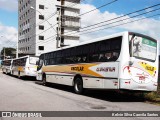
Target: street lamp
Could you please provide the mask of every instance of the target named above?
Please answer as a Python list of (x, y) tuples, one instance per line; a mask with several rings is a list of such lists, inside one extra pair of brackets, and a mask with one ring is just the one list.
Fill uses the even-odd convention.
[[(5, 61), (6, 53), (6, 49), (7, 48), (3, 47), (4, 52), (3, 53), (4, 59)], [(12, 42), (12, 41), (8, 39), (6, 37), (4, 38), (8, 40), (6, 41), (7, 43), (8, 44)], [(4, 35), (0, 36), (1, 38), (5, 36), (2, 36)], [(17, 49), (18, 49), (18, 48), (17, 47)], [(18, 53), (18, 52), (17, 51), (17, 53)], [(18, 57), (18, 56), (17, 55), (17, 57)]]
[[(42, 15), (44, 15), (39, 11), (37, 10), (32, 6), (29, 8), (38, 12)], [(46, 19), (45, 19), (50, 26), (52, 27), (55, 32), (56, 32), (56, 31), (50, 22)]]
[[(55, 32), (57, 32), (52, 25), (48, 20), (44, 18), (45, 22), (46, 20), (47, 22), (52, 28)], [(32, 6), (29, 8), (36, 11), (41, 15), (43, 15), (43, 14)], [(57, 41), (57, 49), (58, 47), (58, 39)], [(59, 37), (58, 36), (58, 38), (59, 38)]]
[[(5, 47), (3, 47), (3, 54), (4, 58), (3, 58), (5, 61)], [(1, 36), (1, 38), (3, 37), (5, 36)]]

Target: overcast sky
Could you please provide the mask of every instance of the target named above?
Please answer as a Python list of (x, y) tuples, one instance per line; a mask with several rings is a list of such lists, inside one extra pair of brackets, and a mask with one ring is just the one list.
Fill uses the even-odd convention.
[[(102, 8), (94, 10), (94, 11), (87, 14), (81, 16), (81, 27), (83, 27), (107, 20), (109, 20), (137, 10), (143, 9), (143, 8), (158, 4), (160, 4), (160, 1), (160, 0), (108, 0), (82, 0), (81, 5), (81, 14), (85, 13), (98, 7), (104, 4), (108, 3), (112, 1), (117, 1), (113, 3)], [(92, 38), (100, 37), (119, 32), (124, 31), (132, 31), (141, 33), (146, 34), (156, 39), (160, 40), (160, 16), (150, 17), (152, 18), (146, 18), (149, 16), (160, 14), (160, 10), (158, 10), (135, 18), (131, 18), (131, 16), (125, 16), (125, 18), (123, 18), (112, 21), (105, 23), (99, 25), (103, 26), (101, 28), (107, 28), (103, 30), (99, 30), (100, 28), (97, 28), (98, 31), (90, 33), (91, 34), (83, 34), (84, 32), (81, 33), (81, 41), (84, 41), (94, 39)], [(17, 39), (18, 27), (18, 17), (17, 8), (18, 4), (17, 0), (0, 0), (0, 38), (1, 36), (0, 45), (0, 50), (2, 47), (2, 45), (7, 47), (8, 46), (13, 46), (15, 47)], [(160, 5), (152, 8), (141, 12), (142, 13), (154, 10), (160, 8)], [(118, 25), (124, 23), (134, 21), (138, 19), (142, 19), (143, 17), (143, 20), (119, 26), (116, 25)], [(127, 19), (120, 22), (116, 22), (123, 19)], [(131, 15), (133, 16), (138, 15), (138, 13)], [(90, 29), (92, 30), (96, 30), (92, 28), (96, 27), (95, 26)], [(115, 22), (117, 23), (113, 24), (110, 24), (114, 22)], [(116, 26), (118, 27), (112, 27), (112, 26)], [(82, 31), (84, 30), (86, 29), (82, 29)]]

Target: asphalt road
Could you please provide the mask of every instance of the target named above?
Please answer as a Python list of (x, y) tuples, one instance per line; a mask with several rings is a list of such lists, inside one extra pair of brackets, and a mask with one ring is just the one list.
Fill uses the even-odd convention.
[[(85, 92), (84, 95), (78, 95), (73, 93), (72, 87), (65, 86), (53, 84), (51, 84), (48, 86), (43, 86), (34, 82), (36, 81), (30, 78), (25, 78), (25, 80), (21, 80), (15, 77), (10, 76), (3, 74), (0, 71), (0, 111), (160, 111), (160, 106), (154, 105), (147, 103), (145, 103), (143, 99), (142, 99), (127, 95), (123, 95), (113, 92), (90, 90)], [(101, 120), (112, 119), (117, 120), (121, 119), (126, 120), (130, 119), (131, 120), (138, 120), (136, 119), (142, 120), (144, 119), (155, 120), (159, 118), (151, 117), (123, 117), (125, 118), (119, 117), (90, 117), (92, 118), (84, 117), (64, 117), (60, 117), (54, 118), (56, 117), (52, 118), (41, 118), (42, 119), (68, 119), (66, 120), (79, 119), (86, 120), (90, 119)], [(13, 120), (13, 118), (0, 118), (0, 120)], [(26, 118), (28, 119), (39, 120), (40, 118)], [(16, 120), (19, 119), (23, 119), (21, 118), (15, 118)]]

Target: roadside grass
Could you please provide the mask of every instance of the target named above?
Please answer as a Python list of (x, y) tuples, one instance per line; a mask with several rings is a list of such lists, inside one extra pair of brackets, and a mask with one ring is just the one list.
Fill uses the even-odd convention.
[(159, 104), (160, 106), (160, 82), (159, 82), (157, 91), (148, 93), (144, 93), (143, 96), (148, 102), (152, 102), (156, 104)]

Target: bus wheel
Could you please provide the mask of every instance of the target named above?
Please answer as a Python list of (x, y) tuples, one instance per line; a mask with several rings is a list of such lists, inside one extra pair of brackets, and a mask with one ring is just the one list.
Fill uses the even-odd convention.
[(46, 77), (47, 76), (43, 75), (42, 83), (45, 87), (47, 85), (46, 78)]
[(14, 71), (12, 71), (12, 75), (14, 75)]
[(20, 79), (21, 78), (20, 74), (20, 70), (18, 73), (18, 78)]
[(83, 90), (83, 82), (81, 78), (77, 77), (74, 82), (74, 90), (76, 94), (82, 94)]
[(7, 69), (5, 73), (7, 75), (8, 74)]

